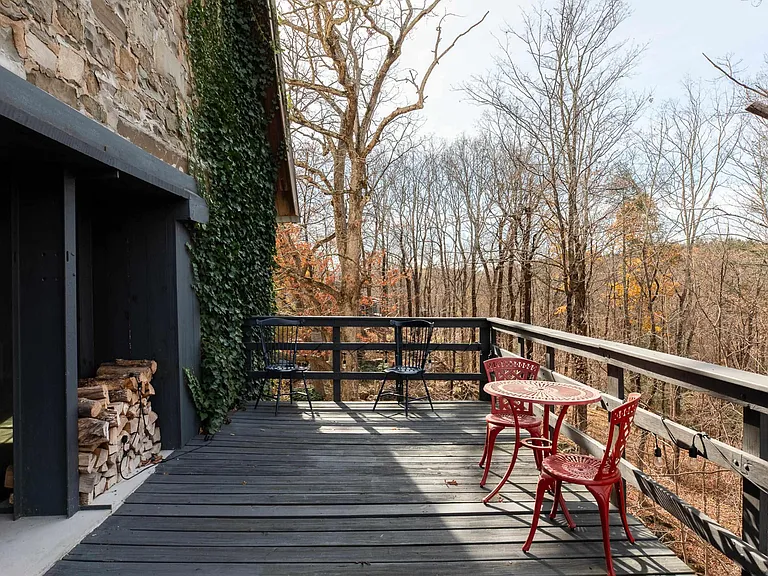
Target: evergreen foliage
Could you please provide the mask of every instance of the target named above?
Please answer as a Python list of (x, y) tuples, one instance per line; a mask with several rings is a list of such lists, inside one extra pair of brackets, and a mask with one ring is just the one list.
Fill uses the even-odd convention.
[(264, 104), (268, 88), (275, 78), (275, 57), (268, 25), (268, 6), (266, 0), (191, 0), (188, 9), (188, 39), (193, 85), (193, 102), (190, 120), (193, 170), (210, 212), (209, 222), (193, 228), (191, 250), (196, 292), (200, 303), (202, 359), (200, 380), (187, 370), (187, 379), (203, 426), (209, 433), (218, 430), (229, 412), (246, 393), (242, 325), (247, 316), (272, 314), (274, 307), (273, 273), (276, 229), (275, 202), (276, 160), (267, 138), (267, 126), (276, 110)]

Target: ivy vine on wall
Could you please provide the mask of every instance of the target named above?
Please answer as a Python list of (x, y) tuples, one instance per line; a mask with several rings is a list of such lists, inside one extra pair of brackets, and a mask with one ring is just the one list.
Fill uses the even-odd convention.
[(267, 127), (274, 111), (265, 107), (265, 95), (275, 76), (275, 59), (268, 26), (269, 18), (267, 0), (190, 0), (187, 19), (189, 51), (193, 83), (193, 102), (190, 120), (193, 171), (210, 211), (209, 223), (193, 228), (190, 249), (201, 320), (201, 374), (199, 379), (187, 370), (187, 378), (203, 427), (209, 432), (217, 431), (245, 392), (244, 353), (242, 345), (242, 323), (248, 316), (271, 314), (274, 308), (273, 273), (276, 226), (274, 195), (276, 176), (276, 160), (267, 139)]

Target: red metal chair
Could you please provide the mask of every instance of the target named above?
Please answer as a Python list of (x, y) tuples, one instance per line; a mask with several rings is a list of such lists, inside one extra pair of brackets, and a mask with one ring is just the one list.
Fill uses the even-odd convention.
[(545, 492), (554, 486), (554, 498), (550, 518), (555, 518), (563, 482), (575, 483), (585, 486), (594, 496), (597, 502), (601, 521), (607, 571), (610, 576), (615, 576), (611, 555), (609, 535), (609, 509), (611, 493), (615, 485), (619, 498), (619, 510), (628, 541), (635, 543), (627, 522), (625, 497), (619, 466), (627, 441), (641, 395), (633, 392), (623, 404), (612, 411), (610, 415), (610, 429), (605, 452), (601, 460), (587, 455), (573, 454), (554, 454), (543, 459), (541, 466), (541, 473), (537, 487), (536, 499), (529, 536), (522, 549), (525, 553), (530, 549), (536, 530)]
[[(505, 427), (516, 427), (516, 439), (512, 459), (512, 466), (514, 466), (520, 446), (525, 444), (521, 441), (519, 433), (520, 428), (528, 431), (531, 437), (541, 437), (541, 431), (542, 419), (534, 415), (531, 404), (523, 402), (511, 402), (506, 398), (491, 397), (491, 413), (485, 417), (486, 425), (486, 437), (484, 451), (478, 466), (486, 468), (479, 486), (485, 485), (491, 464), (493, 450), (497, 436)], [(533, 361), (521, 358), (504, 357), (485, 360), (484, 365), (488, 381), (507, 380), (533, 380), (537, 378), (539, 370), (539, 364)], [(540, 458), (539, 451), (534, 449), (534, 455), (538, 468)]]

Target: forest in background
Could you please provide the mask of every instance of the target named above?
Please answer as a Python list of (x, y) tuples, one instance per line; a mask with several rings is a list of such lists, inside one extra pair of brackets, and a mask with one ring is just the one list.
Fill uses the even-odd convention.
[[(745, 87), (724, 76), (738, 74), (723, 60), (707, 79), (681, 78), (682, 97), (656, 103), (651, 94), (628, 93), (625, 86), (644, 49), (616, 36), (616, 28), (632, 15), (620, 0), (558, 0), (527, 12), (522, 29), (505, 29), (494, 69), (482, 72), (461, 86), (465, 97), (486, 111), (476, 133), (445, 140), (420, 133), (418, 121), (431, 71), (453, 50), (469, 50), (477, 21), (453, 38), (442, 37), (439, 0), (425, 3), (284, 0), (280, 3), (282, 37), (302, 209), (301, 223), (283, 225), (278, 232), (276, 282), (279, 311), (296, 315), (496, 316), (621, 342), (763, 374), (768, 357), (766, 298), (768, 243), (768, 122), (743, 110), (748, 103), (764, 95), (757, 75)], [(661, 464), (653, 459), (654, 440), (637, 434), (632, 461), (735, 532), (740, 533), (740, 479), (732, 473), (692, 459), (665, 445)], [(706, 396), (637, 376), (627, 383), (628, 391), (639, 389), (649, 409), (736, 446), (741, 442), (741, 409)], [(696, 542), (688, 532), (635, 493), (633, 507), (694, 567), (706, 574), (737, 574), (734, 565)], [(407, 39), (418, 31), (433, 35), (434, 51), (422, 71), (398, 66)], [(604, 373), (582, 358), (563, 358), (566, 374), (602, 388)], [(453, 353), (433, 359), (459, 372), (475, 358)], [(602, 432), (586, 411), (573, 411), (574, 423), (600, 437)], [(364, 383), (345, 389), (346, 400), (367, 399), (374, 388)], [(443, 397), (467, 398), (469, 387), (441, 387)], [(386, 338), (385, 332), (345, 333), (345, 340)]]

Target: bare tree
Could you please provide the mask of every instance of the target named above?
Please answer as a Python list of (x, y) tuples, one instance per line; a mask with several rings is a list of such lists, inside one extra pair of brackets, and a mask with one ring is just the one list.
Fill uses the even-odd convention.
[[(526, 133), (536, 153), (531, 166), (544, 184), (544, 196), (549, 214), (549, 225), (561, 272), (566, 312), (565, 329), (581, 334), (588, 334), (588, 296), (591, 238), (604, 206), (602, 200), (614, 161), (619, 152), (618, 147), (639, 114), (644, 101), (630, 97), (621, 90), (622, 81), (630, 74), (642, 52), (641, 48), (613, 39), (616, 29), (627, 16), (626, 5), (620, 0), (558, 0), (553, 8), (543, 5), (524, 15), (522, 31), (506, 30), (506, 40), (495, 71), (465, 86), (465, 90), (477, 103), (496, 109)], [(577, 360), (573, 367), (577, 378), (587, 379), (586, 363)], [(520, 63), (520, 44), (531, 62)]]
[(482, 22), (478, 21), (446, 43), (442, 34), (443, 16), (437, 19), (431, 60), (421, 72), (403, 68), (400, 63), (405, 45), (427, 21), (436, 17), (441, 0), (431, 0), (418, 4), (408, 0), (385, 2), (378, 0), (282, 0), (280, 4), (283, 48), (288, 87), (291, 99), (290, 115), (300, 138), (316, 142), (327, 161), (320, 164), (306, 163), (300, 157), (296, 163), (331, 200), (334, 222), (333, 240), (337, 250), (340, 268), (340, 283), (335, 295), (342, 314), (359, 315), (361, 289), (364, 276), (364, 245), (362, 232), (364, 208), (370, 197), (369, 161), (383, 149), (392, 150), (407, 131), (408, 115), (424, 107), (428, 82), (435, 68), (462, 37)]

